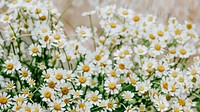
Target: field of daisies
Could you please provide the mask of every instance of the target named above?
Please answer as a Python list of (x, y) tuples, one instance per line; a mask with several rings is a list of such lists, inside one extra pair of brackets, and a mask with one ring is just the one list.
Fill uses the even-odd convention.
[[(142, 112), (200, 112), (200, 57), (198, 56), (200, 49), (199, 34), (195, 31), (196, 25), (188, 21), (180, 22), (173, 16), (165, 23), (157, 23), (156, 16), (150, 15), (144, 15), (134, 12), (134, 10), (121, 7), (113, 4), (108, 6), (95, 8), (89, 12), (83, 12), (82, 16), (87, 17), (91, 25), (85, 26), (78, 26), (70, 33), (63, 28), (63, 24), (61, 20), (63, 14), (59, 12), (50, 0), (3, 0), (0, 6), (7, 10), (0, 13), (0, 25), (3, 26), (0, 32), (0, 112)], [(98, 16), (98, 27), (93, 24), (93, 16)]]

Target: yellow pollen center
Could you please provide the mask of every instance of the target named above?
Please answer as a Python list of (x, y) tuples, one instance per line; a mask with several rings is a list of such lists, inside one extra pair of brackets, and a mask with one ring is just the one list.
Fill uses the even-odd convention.
[(91, 96), (91, 100), (94, 102), (98, 101), (98, 96), (94, 94), (92, 95)]
[(183, 32), (179, 29), (176, 29), (175, 32), (176, 35), (179, 35)]
[(116, 89), (116, 83), (112, 82), (110, 84), (109, 82), (109, 86), (108, 84), (109, 89), (113, 90)]
[(183, 48), (179, 50), (180, 54), (185, 55), (186, 54), (186, 50)]
[(95, 58), (96, 61), (99, 61), (101, 59), (101, 55), (96, 55)]
[(153, 40), (155, 39), (155, 36), (153, 34), (149, 34), (149, 38)]
[(56, 84), (55, 82), (51, 81), (48, 83), (48, 85), (50, 88), (54, 88)]
[(63, 95), (67, 95), (69, 91), (70, 90), (66, 87), (62, 87), (64, 88), (61, 88), (61, 91)]
[(57, 110), (61, 110), (61, 108), (60, 104), (56, 103), (54, 105), (54, 109)]
[(79, 79), (80, 84), (81, 83), (85, 83), (87, 80), (85, 76), (80, 76)]
[(131, 78), (130, 81), (134, 86), (137, 82), (135, 79)]
[(44, 97), (47, 98), (51, 98), (51, 94), (52, 96), (51, 92), (47, 91), (44, 92)]
[(135, 16), (131, 19), (136, 22), (138, 22), (140, 19), (140, 17), (136, 15), (137, 16)]
[(14, 68), (14, 64), (10, 63), (9, 62), (6, 66), (7, 71), (8, 70), (12, 70)]
[(121, 63), (118, 65), (121, 70), (124, 70), (125, 69), (125, 65), (122, 63)]
[(181, 99), (178, 100), (179, 105), (183, 106), (187, 105), (186, 104), (185, 100)]
[(107, 105), (109, 107), (107, 108), (112, 108), (113, 106), (113, 104), (110, 100)]
[(177, 77), (178, 73), (179, 72), (174, 71), (173, 73), (172, 71), (172, 75), (175, 79)]
[(163, 65), (158, 65), (157, 68), (159, 72), (164, 72), (165, 68)]
[(39, 51), (37, 47), (34, 46), (32, 49), (33, 54), (34, 53), (37, 53)]
[(6, 104), (8, 101), (7, 97), (3, 96), (1, 97), (0, 98), (0, 104)]
[(145, 51), (142, 49), (138, 49), (138, 53), (143, 53)]
[(162, 110), (165, 108), (165, 105), (163, 104), (159, 104), (158, 107), (161, 111)]
[(117, 76), (116, 75), (116, 73), (113, 69), (111, 72), (110, 70), (110, 75), (113, 77)]
[(168, 83), (167, 82), (163, 82), (163, 84), (162, 84), (164, 89), (168, 89)]
[(83, 35), (87, 34), (86, 33), (84, 30), (80, 30), (80, 32), (79, 33)]
[(60, 80), (64, 77), (63, 76), (61, 73), (57, 73), (56, 75), (56, 79), (59, 80)]
[(138, 90), (140, 91), (144, 91), (144, 87), (142, 86), (138, 86)]
[(187, 24), (187, 29), (192, 29), (192, 25), (191, 24)]
[(129, 14), (128, 11), (123, 11), (123, 13), (122, 11), (123, 15), (128, 15)]
[(158, 51), (161, 49), (161, 45), (159, 44), (155, 44), (155, 47), (154, 45), (155, 50), (159, 50)]
[(27, 71), (23, 71), (22, 74), (23, 77), (27, 77), (28, 76), (28, 72)]
[(59, 40), (61, 38), (59, 34), (55, 34), (54, 37), (55, 40)]
[(197, 73), (198, 72), (194, 69), (192, 69), (191, 72), (192, 75), (196, 75)]
[(164, 35), (163, 31), (159, 30), (158, 32), (157, 30), (157, 35), (161, 37)]
[(171, 54), (175, 54), (177, 52), (175, 51), (177, 50), (173, 49), (169, 51)]
[(111, 29), (112, 28), (116, 28), (116, 24), (112, 22), (110, 24)]
[(184, 82), (184, 78), (182, 77), (181, 76), (178, 80), (180, 81), (178, 82)]
[(153, 63), (149, 62), (147, 65), (148, 68), (151, 68), (153, 65)]
[(84, 65), (83, 64), (82, 69), (84, 72), (88, 72), (90, 69), (89, 65)]

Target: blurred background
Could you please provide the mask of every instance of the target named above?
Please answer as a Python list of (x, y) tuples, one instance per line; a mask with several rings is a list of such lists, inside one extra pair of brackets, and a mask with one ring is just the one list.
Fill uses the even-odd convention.
[[(196, 24), (198, 32), (200, 32), (199, 28), (200, 24), (200, 12), (199, 14), (200, 8), (200, 0), (53, 0), (54, 3), (58, 9), (61, 13), (65, 10), (66, 10), (62, 18), (63, 23), (67, 32), (71, 32), (73, 28), (79, 25), (88, 25), (89, 27), (89, 21), (88, 17), (83, 17), (81, 16), (82, 12), (94, 10), (96, 6), (97, 7), (102, 7), (111, 4), (115, 4), (118, 6), (122, 6), (126, 8), (130, 8), (134, 10), (137, 13), (141, 13), (144, 15), (151, 14), (157, 16), (159, 22), (166, 22), (166, 20), (170, 17), (175, 17), (182, 23), (186, 20)], [(93, 22), (97, 27), (98, 25), (98, 18), (93, 16)]]

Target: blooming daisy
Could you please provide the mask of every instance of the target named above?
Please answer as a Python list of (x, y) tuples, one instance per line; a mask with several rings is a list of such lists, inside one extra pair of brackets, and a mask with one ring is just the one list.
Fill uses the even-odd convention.
[(105, 87), (106, 92), (112, 94), (117, 94), (121, 88), (121, 86), (122, 85), (118, 84), (118, 79), (116, 78), (110, 77), (108, 78), (107, 78), (104, 85)]
[(0, 109), (2, 110), (6, 109), (12, 105), (11, 98), (12, 97), (5, 92), (1, 92), (0, 95)]
[(38, 45), (31, 44), (29, 48), (29, 54), (32, 56), (40, 56), (41, 54), (41, 47), (42, 46)]

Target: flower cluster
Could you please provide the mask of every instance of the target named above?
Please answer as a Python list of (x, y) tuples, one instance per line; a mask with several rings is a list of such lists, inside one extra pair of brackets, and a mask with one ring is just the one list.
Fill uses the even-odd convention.
[[(199, 111), (200, 99), (200, 57), (195, 56), (199, 50), (199, 37), (195, 29), (195, 25), (187, 21), (182, 24), (177, 21), (176, 18), (170, 18), (166, 24), (157, 23), (155, 15), (144, 15), (137, 13), (130, 9), (122, 8), (118, 8), (114, 5), (107, 6), (102, 8), (97, 8), (93, 11), (84, 13), (83, 16), (88, 16), (91, 26), (79, 26), (74, 30), (75, 34), (69, 34), (64, 31), (62, 22), (60, 20), (62, 16), (49, 0), (16, 0), (12, 2), (4, 1), (8, 11), (0, 15), (0, 20), (5, 27), (1, 32), (0, 47), (0, 110), (4, 111), (31, 112), (41, 112), (45, 111), (60, 112), (66, 111), (73, 112), (88, 112), (92, 111), (113, 112), (128, 112), (147, 111), (151, 112), (158, 111), (162, 112), (167, 111), (177, 112), (181, 111), (188, 112)], [(98, 14), (99, 20), (100, 28), (93, 27), (92, 18), (94, 14)], [(94, 50), (84, 45), (90, 42), (90, 47), (94, 47)]]

